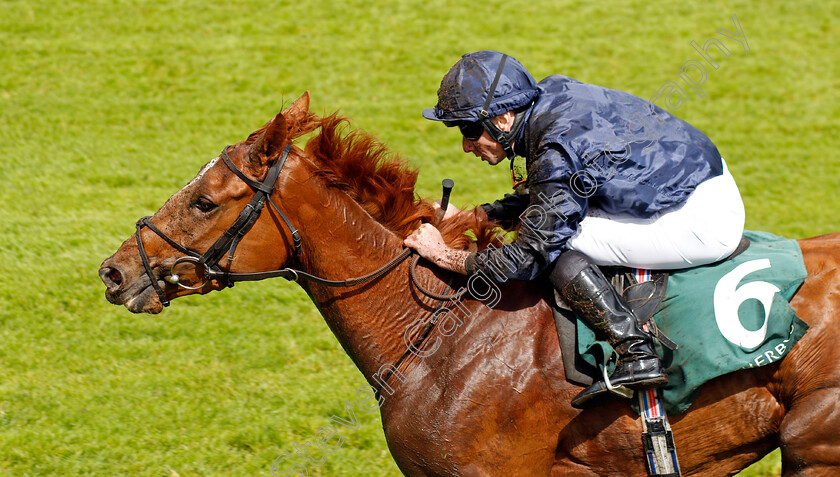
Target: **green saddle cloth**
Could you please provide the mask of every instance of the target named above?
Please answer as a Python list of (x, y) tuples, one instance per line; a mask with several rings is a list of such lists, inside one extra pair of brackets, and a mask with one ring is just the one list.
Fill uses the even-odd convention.
[[(666, 296), (654, 317), (661, 331), (680, 346), (675, 352), (656, 344), (670, 381), (662, 390), (663, 405), (668, 414), (679, 414), (688, 409), (696, 397), (702, 384), (716, 377), (742, 369), (771, 364), (783, 358), (808, 329), (808, 325), (796, 316), (788, 302), (807, 276), (801, 251), (796, 241), (764, 232), (745, 231), (744, 236), (750, 239), (751, 245), (744, 253), (719, 264), (675, 271), (669, 276)], [(578, 350), (587, 362), (597, 367), (613, 354), (613, 349), (605, 342), (596, 340), (593, 332), (584, 322), (578, 322)], [(613, 372), (611, 363), (607, 373)]]

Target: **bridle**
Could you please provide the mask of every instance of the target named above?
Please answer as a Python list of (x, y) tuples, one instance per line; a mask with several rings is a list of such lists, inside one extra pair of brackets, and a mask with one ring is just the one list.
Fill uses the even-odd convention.
[[(233, 261), (236, 248), (240, 241), (258, 219), (267, 201), (277, 213), (291, 233), (296, 258), (301, 254), (301, 235), (285, 214), (272, 200), (270, 196), (290, 152), (292, 144), (288, 143), (283, 150), (281, 157), (271, 162), (265, 178), (261, 183), (247, 176), (230, 158), (227, 151), (231, 146), (226, 146), (221, 154), (221, 158), (229, 169), (255, 191), (254, 196), (239, 214), (237, 218), (225, 232), (203, 254), (182, 245), (151, 223), (151, 217), (143, 217), (136, 224), (136, 240), (139, 254), (152, 287), (165, 307), (170, 304), (154, 273), (142, 239), (142, 228), (148, 228), (175, 249), (184, 254), (170, 266), (170, 274), (165, 280), (169, 283), (190, 290), (201, 289), (211, 281), (218, 279), (227, 287), (232, 287), (237, 281), (255, 281), (269, 278), (280, 277), (297, 282), (302, 278), (325, 286), (336, 287), (349, 287), (362, 284), (380, 277), (390, 271), (411, 255), (412, 250), (407, 248), (393, 259), (378, 269), (364, 276), (342, 280), (329, 280), (312, 275), (304, 271), (288, 268), (262, 272), (234, 273), (220, 269), (219, 262), (227, 251), (227, 269)], [(197, 270), (203, 269), (204, 281), (199, 285), (189, 285), (182, 282), (174, 270), (180, 263), (193, 263)], [(418, 254), (411, 263), (410, 274), (412, 280), (419, 290), (426, 295), (439, 300), (458, 299), (462, 294), (443, 295), (431, 292), (420, 285), (416, 275), (416, 267), (420, 257)]]
[[(191, 290), (202, 288), (213, 279), (220, 279), (229, 287), (237, 280), (235, 275), (221, 270), (218, 264), (224, 254), (228, 252), (227, 264), (228, 268), (233, 260), (237, 245), (259, 217), (266, 201), (275, 209), (291, 232), (296, 255), (300, 253), (301, 239), (300, 234), (285, 214), (271, 201), (270, 196), (291, 149), (291, 142), (283, 150), (281, 157), (271, 162), (265, 180), (259, 182), (249, 177), (232, 162), (227, 151), (231, 146), (226, 146), (221, 154), (221, 158), (230, 170), (255, 191), (254, 195), (227, 230), (202, 254), (180, 244), (150, 222), (151, 217), (141, 218), (137, 223), (136, 240), (140, 256), (147, 274), (155, 291), (164, 306), (168, 306), (169, 302), (155, 277), (142, 240), (142, 228), (147, 227), (170, 245), (185, 255), (175, 260), (170, 269), (170, 276), (166, 279), (170, 283)], [(182, 283), (179, 276), (173, 272), (176, 266), (185, 262), (194, 264), (197, 269), (204, 268), (204, 282), (196, 286)]]
[[(301, 278), (329, 287), (349, 287), (362, 284), (380, 277), (389, 272), (412, 254), (413, 250), (407, 247), (396, 257), (378, 269), (364, 276), (338, 281), (321, 278), (302, 271), (288, 268), (265, 272), (233, 273), (223, 270), (217, 265), (227, 251), (227, 268), (232, 263), (237, 245), (259, 217), (267, 201), (278, 214), (291, 232), (296, 257), (301, 254), (301, 235), (285, 214), (271, 199), (271, 193), (291, 150), (292, 143), (285, 146), (280, 158), (271, 162), (265, 178), (261, 183), (249, 177), (233, 163), (226, 151), (232, 146), (226, 146), (221, 153), (221, 158), (230, 170), (253, 189), (255, 194), (228, 229), (202, 254), (180, 244), (151, 223), (149, 216), (141, 218), (137, 223), (136, 238), (139, 253), (146, 273), (163, 306), (168, 307), (170, 303), (155, 276), (142, 240), (142, 228), (148, 228), (174, 248), (185, 255), (175, 260), (170, 269), (166, 282), (191, 290), (201, 289), (214, 279), (219, 279), (228, 287), (232, 287), (236, 281), (254, 281), (276, 277), (297, 281)], [(447, 300), (459, 300), (468, 289), (446, 295), (432, 292), (421, 286), (416, 275), (416, 268), (420, 257), (418, 253), (411, 262), (409, 272), (412, 282), (425, 295), (440, 301), (438, 311)], [(197, 286), (182, 283), (174, 268), (181, 263), (193, 263), (195, 267), (204, 269), (204, 282)], [(437, 323), (437, 311), (412, 346), (416, 349), (425, 341)], [(399, 360), (396, 366), (402, 363), (412, 350), (408, 349)], [(393, 373), (389, 372), (383, 379), (383, 383), (387, 382)], [(450, 290), (451, 279), (445, 290)]]

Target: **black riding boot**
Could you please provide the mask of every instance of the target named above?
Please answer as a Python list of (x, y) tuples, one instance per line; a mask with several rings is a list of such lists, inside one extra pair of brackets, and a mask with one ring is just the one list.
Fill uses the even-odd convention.
[[(640, 327), (632, 311), (597, 267), (579, 252), (567, 251), (561, 257), (551, 275), (552, 281), (564, 300), (578, 316), (584, 320), (594, 329), (604, 335), (618, 354), (618, 361), (614, 372), (609, 378), (610, 386), (615, 387), (623, 386), (632, 389), (649, 389), (665, 384), (668, 380), (661, 367), (661, 362), (654, 349), (652, 337)], [(600, 380), (577, 395), (571, 402), (574, 407), (581, 409), (601, 404), (610, 393), (606, 383)]]

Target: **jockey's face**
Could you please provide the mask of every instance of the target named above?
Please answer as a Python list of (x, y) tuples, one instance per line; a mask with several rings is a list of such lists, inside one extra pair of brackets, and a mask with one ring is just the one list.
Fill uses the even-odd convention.
[[(465, 137), (462, 138), (462, 145), (465, 153), (471, 153), (492, 165), (496, 165), (503, 161), (507, 156), (501, 144), (493, 139), (486, 130), (485, 130), (477, 140), (470, 140)], [(493, 121), (498, 128), (503, 131), (510, 131), (514, 117), (514, 112), (508, 112), (501, 115), (494, 117)]]
[(478, 140), (473, 141), (466, 138), (462, 138), (462, 145), (465, 153), (472, 153), (476, 156), (487, 162), (491, 165), (495, 165), (501, 162), (506, 158), (506, 154), (501, 144), (491, 138), (485, 130)]

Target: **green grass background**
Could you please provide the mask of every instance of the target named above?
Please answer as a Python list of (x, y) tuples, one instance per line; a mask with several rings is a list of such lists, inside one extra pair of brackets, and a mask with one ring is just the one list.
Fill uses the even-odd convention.
[[(731, 58), (717, 57), (721, 69), (709, 70), (703, 99), (693, 94), (677, 114), (702, 129), (717, 143), (741, 188), (747, 206), (747, 227), (798, 238), (840, 230), (838, 111), (838, 2), (825, 1), (782, 2), (662, 1), (599, 2), (510, 0), (481, 2), (407, 1), (206, 1), (0, 0), (0, 365), (0, 476), (269, 476), (272, 461), (296, 442), (310, 441), (364, 382), (303, 292), (282, 280), (242, 285), (222, 293), (179, 299), (160, 316), (133, 315), (106, 302), (96, 268), (133, 232), (135, 219), (152, 213), (227, 144), (241, 140), (308, 88), (314, 111), (326, 114), (338, 109), (421, 168), (418, 192), (436, 198), (442, 177), (455, 179), (454, 204), (475, 204), (498, 198), (510, 185), (505, 167), (491, 168), (460, 151), (458, 133), (420, 118), (420, 109), (434, 105), (440, 78), (463, 52), (495, 48), (517, 57), (538, 79), (556, 72), (649, 98), (687, 60), (699, 57), (688, 42), (703, 43), (721, 28), (734, 31), (731, 16), (737, 14), (750, 46), (749, 54), (730, 39)], [(342, 432), (344, 445), (309, 475), (398, 475), (385, 445), (378, 414), (358, 413), (359, 430)], [(741, 476), (779, 475), (779, 456), (776, 452)]]

